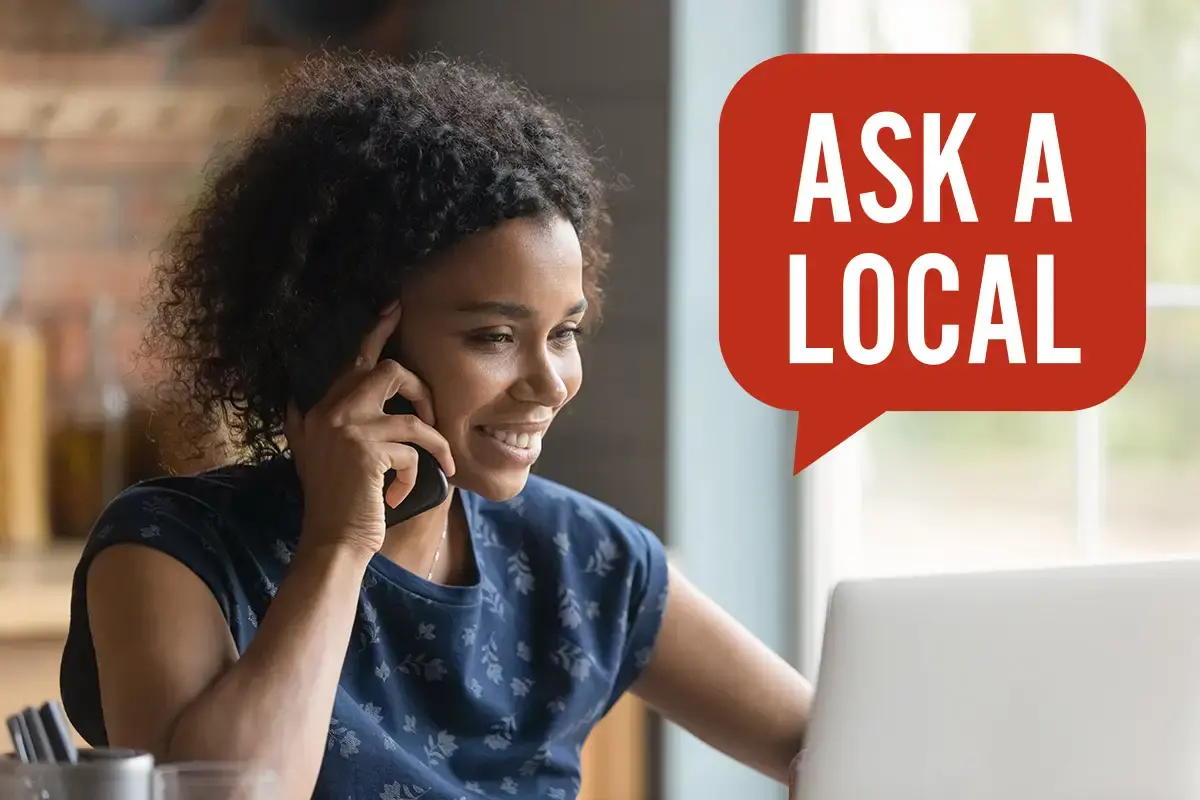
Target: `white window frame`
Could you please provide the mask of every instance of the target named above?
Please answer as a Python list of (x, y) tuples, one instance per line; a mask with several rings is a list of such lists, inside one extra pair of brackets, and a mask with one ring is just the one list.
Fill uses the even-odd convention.
[[(869, 426), (818, 461), (805, 472), (797, 495), (800, 539), (797, 570), (801, 591), (798, 597), (800, 669), (813, 679), (817, 675), (828, 595), (837, 579), (853, 573), (862, 531), (862, 499), (865, 486), (864, 456), (871, 431)], [(1105, 487), (1104, 408), (1104, 404), (1075, 413), (1075, 507), (1078, 554), (1082, 560), (1093, 559), (1104, 531), (1103, 511)], [(793, 0), (802, 6), (792, 33), (803, 52), (867, 52), (870, 46), (871, 14), (876, 5), (889, 0)], [(1080, 25), (1075, 51), (1102, 58), (1108, 0), (1076, 0)], [(1149, 282), (1147, 289), (1147, 309), (1200, 309), (1200, 285)]]

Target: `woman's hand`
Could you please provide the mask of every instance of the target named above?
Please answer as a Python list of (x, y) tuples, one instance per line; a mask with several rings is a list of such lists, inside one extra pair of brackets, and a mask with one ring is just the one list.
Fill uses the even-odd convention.
[[(420, 445), (437, 459), (448, 477), (455, 471), (448, 443), (435, 429), (430, 393), (415, 375), (390, 359), (379, 360), (382, 349), (395, 330), (401, 315), (398, 301), (383, 312), (377, 326), (366, 336), (355, 364), (331, 386), (324, 397), (304, 416), (291, 404), (283, 429), (303, 486), (304, 508), (302, 546), (315, 546), (321, 544), (347, 545), (373, 556), (383, 544), (385, 529), (383, 486), (385, 473), (393, 468), (397, 475), (388, 488), (386, 503), (395, 508), (414, 487), (418, 460), (413, 444)], [(384, 414), (383, 405), (397, 393), (413, 402), (418, 416)]]

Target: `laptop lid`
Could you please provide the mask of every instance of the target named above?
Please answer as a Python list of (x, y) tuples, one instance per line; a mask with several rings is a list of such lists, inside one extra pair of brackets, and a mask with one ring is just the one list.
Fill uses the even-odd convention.
[(1177, 800), (1200, 797), (1200, 559), (966, 574), (845, 581), (831, 595), (812, 716), (798, 776), (797, 796), (802, 800)]

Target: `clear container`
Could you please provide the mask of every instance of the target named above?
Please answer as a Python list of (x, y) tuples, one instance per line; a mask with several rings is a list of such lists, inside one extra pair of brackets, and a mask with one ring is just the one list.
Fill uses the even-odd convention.
[(243, 764), (218, 762), (188, 762), (161, 765), (154, 771), (154, 800), (277, 800), (280, 796), (278, 783), (271, 772), (250, 769)]

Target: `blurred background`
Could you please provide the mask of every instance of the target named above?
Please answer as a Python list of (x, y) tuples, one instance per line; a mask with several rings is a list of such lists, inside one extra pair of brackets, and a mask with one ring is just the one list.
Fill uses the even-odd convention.
[[(1200, 549), (1193, 496), (1200, 473), (1200, 434), (1189, 417), (1200, 379), (1200, 190), (1200, 3), (1186, 0), (609, 0), (0, 0), (0, 702), (12, 708), (57, 695), (58, 658), (65, 632), (70, 577), (81, 539), (104, 503), (128, 484), (163, 471), (201, 469), (156, 445), (172, 420), (152, 412), (151, 379), (132, 357), (144, 318), (139, 299), (152, 254), (196, 188), (212, 149), (236, 133), (287, 64), (320, 43), (356, 45), (401, 56), (435, 50), (503, 67), (572, 116), (630, 187), (614, 197), (614, 252), (605, 327), (586, 352), (586, 387), (548, 440), (539, 471), (607, 501), (661, 533), (674, 558), (698, 584), (763, 639), (815, 679), (827, 592), (840, 577), (1182, 554)], [(771, 55), (801, 51), (1065, 51), (1091, 54), (1115, 66), (1139, 91), (1149, 124), (1149, 330), (1145, 360), (1131, 383), (1106, 405), (1075, 414), (888, 414), (794, 480), (789, 472), (796, 420), (747, 397), (728, 375), (717, 344), (717, 122), (724, 97), (743, 72)], [(583, 800), (782, 798), (785, 792), (658, 721), (627, 699), (600, 725), (586, 749)]]

